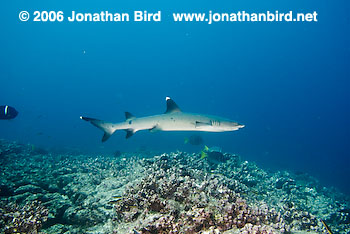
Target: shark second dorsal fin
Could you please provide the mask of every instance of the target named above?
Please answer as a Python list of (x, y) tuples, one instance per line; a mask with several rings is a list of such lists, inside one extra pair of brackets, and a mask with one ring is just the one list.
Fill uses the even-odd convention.
[(125, 117), (127, 122), (128, 121), (135, 118), (135, 116), (134, 116), (129, 112), (125, 112)]
[(181, 112), (180, 108), (177, 105), (170, 97), (166, 97), (166, 101), (167, 107), (165, 114), (173, 113), (177, 112)]

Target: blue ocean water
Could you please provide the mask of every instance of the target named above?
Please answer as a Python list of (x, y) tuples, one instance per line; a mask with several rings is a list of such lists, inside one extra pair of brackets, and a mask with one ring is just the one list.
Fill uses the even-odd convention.
[[(33, 144), (48, 148), (70, 148), (99, 153), (111, 153), (116, 150), (125, 151), (144, 149), (167, 152), (177, 150), (200, 151), (201, 147), (184, 145), (184, 138), (192, 134), (184, 132), (138, 132), (126, 141), (124, 131), (117, 132), (107, 143), (101, 143), (102, 132), (79, 119), (81, 115), (112, 121), (124, 121), (124, 110), (141, 117), (165, 112), (165, 97), (170, 95), (184, 111), (217, 115), (233, 119), (247, 126), (237, 132), (219, 133), (200, 133), (207, 145), (220, 147), (225, 151), (240, 154), (242, 158), (269, 169), (306, 172), (316, 177), (326, 186), (334, 186), (350, 194), (348, 183), (350, 170), (349, 147), (350, 131), (350, 80), (350, 34), (349, 3), (345, 1), (295, 1), (291, 2), (269, 1), (223, 1), (214, 3), (209, 1), (175, 2), (154, 1), (150, 2), (80, 1), (39, 2), (13, 1), (1, 4), (0, 71), (1, 82), (0, 105), (12, 105), (19, 111), (19, 117), (10, 121), (0, 121), (0, 138)], [(241, 10), (262, 12), (268, 10), (307, 12), (318, 11), (318, 22), (280, 23), (218, 23), (210, 25), (203, 23), (177, 23), (170, 20), (171, 12), (207, 12), (211, 10), (221, 12), (229, 12)], [(87, 22), (76, 23), (62, 22), (21, 22), (17, 16), (22, 9), (31, 13), (37, 10), (95, 12), (107, 10), (111, 12), (131, 12), (135, 10), (162, 11), (163, 17), (162, 22), (142, 22), (107, 23)]]

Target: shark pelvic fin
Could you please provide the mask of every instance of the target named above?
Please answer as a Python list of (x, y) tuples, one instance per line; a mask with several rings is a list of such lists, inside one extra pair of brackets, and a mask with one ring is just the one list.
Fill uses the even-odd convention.
[(161, 128), (157, 125), (156, 124), (153, 128), (149, 129), (150, 132), (154, 132), (161, 131)]
[(125, 112), (126, 121), (127, 121), (131, 120), (135, 118), (135, 116), (134, 116), (129, 112)]
[(166, 101), (167, 107), (165, 114), (173, 113), (177, 112), (181, 112), (180, 108), (178, 106), (170, 97), (166, 97)]
[(127, 139), (134, 135), (135, 132), (134, 129), (125, 129), (125, 130), (127, 134), (126, 135), (126, 139)]

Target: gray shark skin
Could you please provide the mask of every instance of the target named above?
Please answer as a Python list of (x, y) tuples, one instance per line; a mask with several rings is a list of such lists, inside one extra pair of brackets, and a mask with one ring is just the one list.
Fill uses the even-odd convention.
[(223, 118), (215, 116), (182, 112), (175, 102), (168, 97), (166, 97), (167, 109), (164, 114), (150, 116), (137, 118), (130, 114), (129, 112), (125, 112), (126, 119), (124, 122), (116, 123), (111, 123), (96, 119), (81, 116), (80, 118), (91, 123), (91, 124), (104, 131), (104, 135), (102, 139), (102, 142), (106, 141), (116, 130), (123, 130), (127, 131), (126, 138), (131, 137), (136, 132), (142, 130), (149, 130), (150, 132), (163, 131), (193, 131), (216, 132), (236, 131), (245, 126), (236, 122)]

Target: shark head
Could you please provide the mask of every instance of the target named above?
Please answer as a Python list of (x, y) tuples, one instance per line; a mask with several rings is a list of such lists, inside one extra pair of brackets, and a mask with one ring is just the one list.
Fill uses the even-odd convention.
[(196, 121), (196, 128), (201, 130), (202, 131), (216, 132), (235, 131), (240, 129), (241, 128), (245, 127), (245, 125), (240, 124), (236, 122), (230, 120), (217, 117), (214, 116), (210, 116), (208, 121)]
[(214, 126), (217, 128), (223, 131), (235, 131), (240, 129), (244, 127), (245, 127), (245, 125), (229, 120), (222, 120), (219, 122), (219, 126)]

